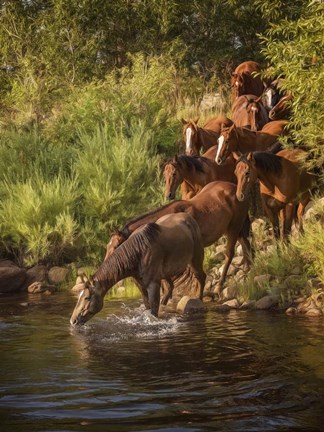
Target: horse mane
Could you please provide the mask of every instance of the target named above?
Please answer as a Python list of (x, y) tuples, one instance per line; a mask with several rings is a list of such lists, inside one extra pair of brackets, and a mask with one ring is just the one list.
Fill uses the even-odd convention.
[(159, 234), (161, 229), (160, 226), (155, 223), (149, 223), (145, 225), (131, 236), (117, 248), (114, 251), (107, 259), (105, 259), (93, 276), (92, 278), (100, 282), (114, 277), (130, 269), (138, 267), (139, 260), (156, 239)]
[(282, 158), (270, 152), (256, 151), (257, 152), (253, 152), (253, 157), (255, 161), (256, 167), (266, 172), (280, 173), (282, 169)]
[(177, 157), (177, 162), (181, 163), (180, 164), (180, 165), (184, 165), (190, 170), (194, 169), (195, 170), (199, 172), (204, 173), (204, 169), (201, 157), (197, 156), (179, 155)]

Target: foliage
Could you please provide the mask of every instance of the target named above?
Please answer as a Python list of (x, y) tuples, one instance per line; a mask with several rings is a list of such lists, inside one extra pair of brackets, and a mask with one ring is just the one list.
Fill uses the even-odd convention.
[[(295, 14), (293, 19), (281, 16), (279, 22), (271, 23), (267, 32), (261, 38), (265, 46), (263, 51), (271, 66), (268, 70), (269, 75), (284, 78), (283, 88), (293, 94), (291, 134), (296, 146), (301, 146), (308, 151), (308, 164), (310, 168), (316, 167), (323, 177), (324, 155), (322, 150), (323, 140), (324, 101), (321, 95), (324, 84), (324, 71), (323, 67), (324, 53), (324, 36), (323, 32), (324, 20), (324, 4), (318, 0), (293, 4), (296, 11), (299, 7), (299, 14)], [(271, 10), (276, 12), (277, 8), (271, 0)], [(269, 6), (269, 2), (263, 2), (263, 7)], [(278, 1), (274, 3), (278, 6), (283, 2)]]

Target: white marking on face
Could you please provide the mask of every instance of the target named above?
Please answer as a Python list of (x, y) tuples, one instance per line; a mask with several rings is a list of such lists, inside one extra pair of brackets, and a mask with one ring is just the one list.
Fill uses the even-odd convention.
[(110, 240), (108, 244), (108, 246), (111, 246), (112, 242), (112, 240)]
[(271, 107), (272, 109), (272, 90), (270, 89), (269, 88), (266, 92), (266, 96), (268, 107)]
[(253, 111), (257, 111), (257, 108), (253, 106), (254, 107), (251, 107), (252, 112)]
[(80, 301), (80, 299), (82, 296), (84, 292), (84, 290), (82, 290), (79, 295), (78, 301), (79, 299)]
[(187, 150), (191, 150), (191, 141), (192, 131), (191, 127), (188, 127), (186, 130), (186, 148)]
[(218, 139), (218, 147), (215, 159), (217, 161), (221, 151), (222, 147), (224, 143), (224, 137), (222, 134)]

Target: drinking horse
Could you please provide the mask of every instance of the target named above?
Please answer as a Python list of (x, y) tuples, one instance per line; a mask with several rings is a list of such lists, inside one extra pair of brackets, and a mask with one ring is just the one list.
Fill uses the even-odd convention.
[(197, 125), (198, 119), (194, 120), (189, 120), (182, 119), (183, 127), (183, 135), (185, 143), (185, 153), (189, 156), (199, 155), (201, 150), (205, 151), (216, 144), (221, 132), (221, 128), (223, 124), (229, 126), (233, 124), (231, 120), (224, 116), (220, 116), (209, 119), (202, 128)]
[(232, 158), (228, 158), (223, 165), (219, 166), (214, 162), (216, 161), (204, 157), (181, 155), (177, 155), (177, 156), (165, 163), (163, 175), (165, 180), (165, 195), (167, 199), (174, 200), (177, 189), (181, 184), (181, 197), (183, 200), (187, 200), (193, 197), (202, 190), (205, 185), (213, 181), (221, 180), (236, 183), (236, 178), (234, 174), (235, 166), (235, 160)]
[[(315, 180), (315, 176), (307, 172), (302, 165), (302, 157), (306, 157), (306, 152), (299, 149), (291, 150), (285, 149), (275, 155), (268, 152), (251, 152), (246, 155), (239, 156), (234, 154), (237, 161), (235, 173), (237, 177), (238, 182), (236, 195), (238, 200), (243, 201), (247, 200), (252, 186), (258, 178), (260, 181), (260, 191), (265, 212), (272, 224), (275, 237), (284, 240), (291, 230), (292, 223), (295, 213), (295, 205), (298, 204), (297, 213), (297, 218), (299, 227), (302, 231), (302, 218), (306, 206), (310, 199), (310, 190)], [(278, 217), (280, 214), (280, 227)]]
[(275, 144), (276, 144), (278, 136), (285, 134), (285, 128), (288, 123), (286, 120), (278, 120), (266, 124), (261, 131), (252, 131), (246, 128), (238, 127), (234, 125), (227, 127), (223, 127), (218, 142), (218, 147), (215, 159), (216, 163), (220, 165), (225, 162), (226, 158), (234, 151), (240, 151), (241, 153), (245, 153), (257, 150), (263, 151), (268, 150)]
[(188, 213), (196, 220), (201, 232), (203, 245), (206, 247), (216, 242), (222, 235), (226, 236), (227, 240), (225, 256), (225, 264), (220, 279), (217, 284), (216, 290), (220, 293), (223, 287), (228, 269), (234, 255), (235, 245), (238, 240), (241, 244), (243, 249), (243, 261), (246, 266), (250, 263), (251, 254), (253, 254), (248, 237), (250, 233), (250, 221), (248, 215), (248, 202), (244, 201), (240, 202), (236, 197), (236, 185), (232, 183), (220, 181), (208, 183), (196, 196), (189, 200), (176, 200), (171, 203), (153, 210), (138, 217), (130, 221), (120, 230), (113, 233), (107, 247), (106, 258), (127, 239), (134, 230), (147, 223), (154, 222), (160, 217), (166, 214), (182, 212)]
[(149, 223), (141, 226), (132, 233), (125, 242), (116, 249), (110, 256), (106, 257), (95, 273), (87, 282), (84, 289), (80, 294), (70, 320), (72, 326), (84, 324), (98, 312), (102, 309), (104, 297), (109, 289), (119, 281), (128, 277), (133, 277), (136, 281), (142, 295), (145, 307), (151, 311), (152, 315), (158, 316), (160, 301), (160, 287), (162, 279), (168, 282), (171, 290), (173, 286), (173, 279), (183, 273), (189, 265), (199, 285), (198, 297), (202, 298), (206, 275), (203, 269), (204, 251), (199, 227), (195, 220), (187, 213), (168, 214), (160, 218), (154, 223)]
[(235, 101), (232, 106), (232, 119), (234, 123), (237, 127), (246, 127), (254, 131), (260, 130), (265, 124), (269, 122), (268, 112), (261, 102), (261, 96), (258, 97), (251, 94), (239, 96)]

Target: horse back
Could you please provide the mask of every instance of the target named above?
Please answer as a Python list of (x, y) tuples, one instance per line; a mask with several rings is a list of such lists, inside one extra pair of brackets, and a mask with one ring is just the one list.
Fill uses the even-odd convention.
[(289, 122), (290, 121), (284, 120), (276, 120), (265, 124), (261, 130), (262, 133), (266, 133), (270, 135), (276, 135), (274, 136), (285, 135), (286, 133), (286, 127)]
[(234, 122), (227, 117), (223, 115), (219, 115), (221, 116), (214, 117), (210, 119), (204, 124), (203, 129), (206, 129), (217, 133), (220, 134), (222, 126), (223, 124), (227, 127), (231, 126)]

